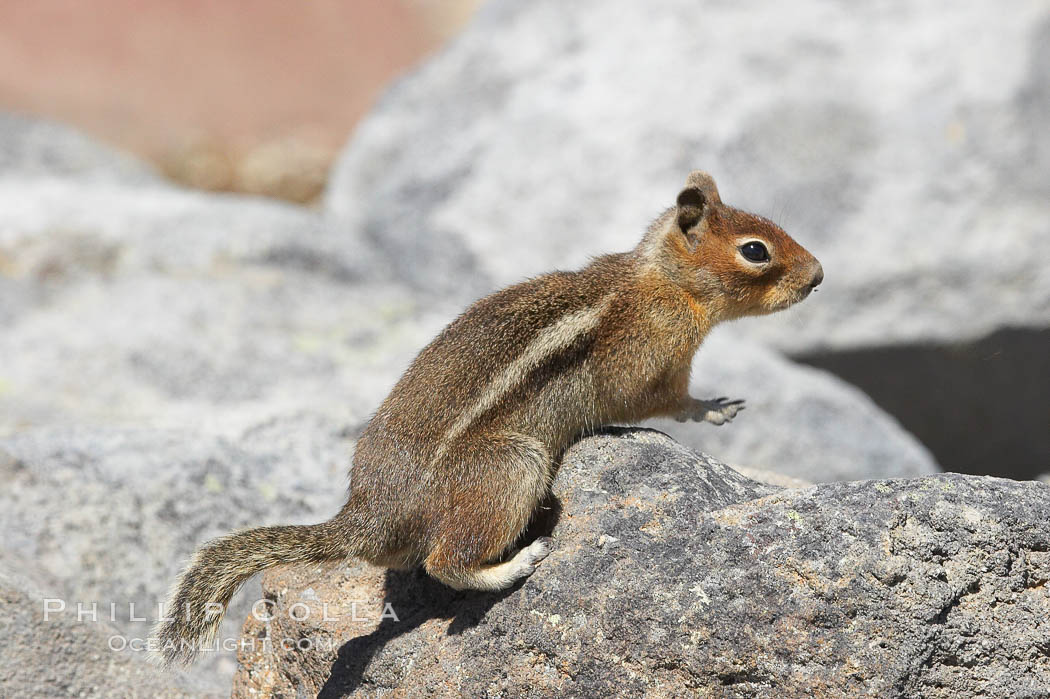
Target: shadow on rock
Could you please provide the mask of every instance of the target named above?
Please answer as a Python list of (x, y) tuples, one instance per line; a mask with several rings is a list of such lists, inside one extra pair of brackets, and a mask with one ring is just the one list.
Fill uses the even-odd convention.
[[(345, 696), (361, 686), (367, 668), (377, 653), (395, 639), (414, 630), (431, 619), (452, 619), (446, 631), (447, 635), (458, 635), (479, 624), (491, 608), (498, 602), (517, 591), (525, 583), (524, 578), (507, 589), (493, 592), (456, 591), (425, 574), (421, 568), (409, 571), (386, 570), (384, 604), (396, 611), (397, 619), (386, 617), (372, 633), (351, 639), (340, 648), (332, 665), (330, 676), (318, 693), (319, 699), (332, 699)], [(522, 547), (539, 537), (550, 536), (559, 519), (562, 508), (558, 499), (551, 494), (537, 512), (529, 526), (519, 539), (518, 546)]]

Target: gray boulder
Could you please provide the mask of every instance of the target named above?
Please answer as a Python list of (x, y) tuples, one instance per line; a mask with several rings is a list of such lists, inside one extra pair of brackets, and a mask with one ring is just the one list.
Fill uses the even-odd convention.
[[(353, 427), (331, 422), (318, 415), (301, 414), (275, 418), (247, 428), (237, 441), (194, 430), (54, 428), (25, 431), (0, 442), (0, 477), (6, 485), (0, 492), (0, 530), (5, 532), (4, 550), (30, 561), (54, 582), (52, 595), (69, 601), (68, 608), (96, 603), (112, 626), (127, 639), (139, 639), (129, 654), (146, 663), (143, 644), (173, 581), (195, 548), (206, 540), (236, 528), (269, 523), (301, 523), (328, 519), (344, 500), (346, 458), (352, 451)], [(221, 647), (204, 655), (199, 665), (168, 678), (190, 691), (227, 692), (234, 667), (232, 648)], [(224, 625), (220, 638), (235, 639), (239, 632), (238, 616), (248, 613), (252, 600), (240, 599), (237, 611)], [(101, 646), (94, 656), (103, 668), (111, 654)], [(55, 658), (41, 654), (35, 666), (50, 667)], [(110, 604), (116, 605), (113, 619), (109, 618)]]
[(75, 178), (80, 181), (107, 182), (121, 182), (125, 184), (144, 184), (157, 183), (161, 180), (148, 165), (130, 155), (102, 145), (69, 127), (30, 116), (0, 111), (0, 178), (13, 174), (18, 177), (50, 176)]
[(51, 305), (64, 292), (76, 291), (77, 281), (100, 286), (114, 279), (171, 276), (190, 283), (202, 277), (229, 279), (242, 266), (255, 275), (257, 286), (265, 281), (266, 270), (297, 270), (347, 284), (382, 280), (390, 277), (364, 242), (345, 227), (297, 207), (245, 196), (206, 194), (153, 183), (98, 182), (75, 177), (23, 174), (16, 171), (0, 173), (0, 320), (7, 323), (31, 306)]
[(404, 366), (442, 322), (401, 285), (393, 284), (365, 241), (346, 228), (303, 209), (250, 197), (198, 193), (167, 186), (84, 181), (47, 175), (19, 177), (10, 172), (0, 176), (0, 318), (6, 328), (0, 339), (0, 432), (30, 426), (70, 422), (103, 424), (144, 418), (182, 425), (216, 403), (243, 410), (251, 422), (273, 411), (274, 405), (341, 410), (353, 404), (359, 416), (372, 410)]
[(797, 364), (731, 328), (717, 328), (703, 344), (694, 365), (691, 394), (705, 399), (720, 396), (746, 400), (746, 409), (730, 424), (717, 427), (705, 424), (679, 423), (671, 419), (652, 420), (648, 423), (695, 450), (716, 455), (735, 468), (748, 467), (780, 473), (813, 482), (867, 478), (891, 478), (932, 474), (940, 469), (927, 449), (859, 390), (822, 371)]
[[(126, 639), (117, 628), (107, 621), (108, 606), (101, 606), (96, 617), (83, 616), (78, 620), (75, 607), (71, 605), (60, 613), (57, 608), (67, 599), (52, 583), (43, 583), (31, 562), (0, 549), (0, 635), (3, 639), (3, 651), (0, 655), (0, 694), (6, 697), (50, 697), (177, 698), (195, 696), (176, 688), (170, 679), (160, 675), (142, 658), (129, 653), (114, 652)], [(45, 614), (44, 599), (49, 600)]]
[(1044, 696), (1050, 683), (1050, 599), (1045, 582), (1050, 578), (1050, 486), (952, 474), (916, 479), (823, 484), (801, 490), (779, 490), (750, 481), (709, 457), (690, 453), (659, 433), (628, 429), (584, 439), (568, 452), (555, 485), (555, 495), (532, 535), (552, 530), (556, 548), (527, 581), (501, 593), (454, 592), (420, 574), (386, 572), (360, 565), (277, 569), (263, 576), (263, 595), (273, 606), (247, 619), (233, 697), (273, 694), (329, 697), (399, 693), (451, 696), (856, 696), (993, 697)]
[[(748, 332), (792, 351), (976, 338), (1003, 326), (1050, 326), (1050, 269), (1037, 252), (1050, 233), (1050, 151), (1044, 125), (1050, 104), (1050, 11), (1041, 3), (1003, 10), (994, 4), (908, 3), (830, 5), (814, 0), (778, 5), (752, 1), (733, 3), (497, 0), (484, 7), (462, 37), (393, 88), (357, 129), (336, 167), (326, 196), (326, 208), (367, 232), (409, 282), (451, 293), (486, 289), (634, 245), (647, 222), (669, 205), (690, 168), (703, 167), (716, 175), (725, 200), (776, 219), (822, 260), (828, 276), (820, 294), (792, 315), (743, 324)], [(473, 285), (438, 270), (472, 270)]]

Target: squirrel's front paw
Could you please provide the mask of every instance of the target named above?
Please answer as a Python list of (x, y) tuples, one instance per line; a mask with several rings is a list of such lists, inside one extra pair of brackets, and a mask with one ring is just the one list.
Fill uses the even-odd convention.
[(726, 396), (710, 400), (691, 399), (688, 407), (676, 416), (676, 420), (683, 422), (690, 420), (707, 422), (718, 425), (731, 421), (739, 412), (745, 408), (743, 400), (729, 400)]

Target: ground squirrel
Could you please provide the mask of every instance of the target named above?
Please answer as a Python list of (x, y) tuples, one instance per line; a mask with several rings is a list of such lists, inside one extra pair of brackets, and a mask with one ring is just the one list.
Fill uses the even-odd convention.
[(634, 251), (600, 257), (578, 272), (554, 272), (499, 291), (473, 304), (423, 349), (376, 412), (356, 445), (347, 504), (331, 520), (317, 525), (263, 527), (234, 533), (204, 544), (177, 582), (155, 637), (162, 660), (187, 662), (216, 632), (222, 611), (241, 584), (254, 574), (273, 565), (358, 558), (395, 569), (422, 565), (430, 575), (456, 589), (500, 590), (531, 574), (548, 552), (549, 539), (537, 539), (500, 563), (501, 556), (514, 544), (549, 491), (557, 456), (582, 432), (612, 423), (632, 423), (659, 415), (722, 424), (742, 409), (741, 401), (699, 400), (687, 394), (692, 357), (710, 328), (720, 321), (777, 311), (802, 300), (824, 279), (820, 263), (773, 222), (722, 204), (715, 183), (707, 173), (692, 172), (674, 204), (652, 224)]

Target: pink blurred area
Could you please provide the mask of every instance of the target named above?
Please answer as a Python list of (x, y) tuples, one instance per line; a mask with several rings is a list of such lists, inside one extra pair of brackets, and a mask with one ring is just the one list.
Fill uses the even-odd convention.
[(0, 109), (36, 114), (69, 123), (102, 139), (146, 156), (175, 178), (204, 188), (245, 190), (307, 202), (318, 193), (333, 155), (383, 87), (461, 27), (470, 15), (478, 0), (443, 2), (420, 0), (225, 0), (95, 0), (89, 3), (72, 0), (1, 0), (0, 5)]

